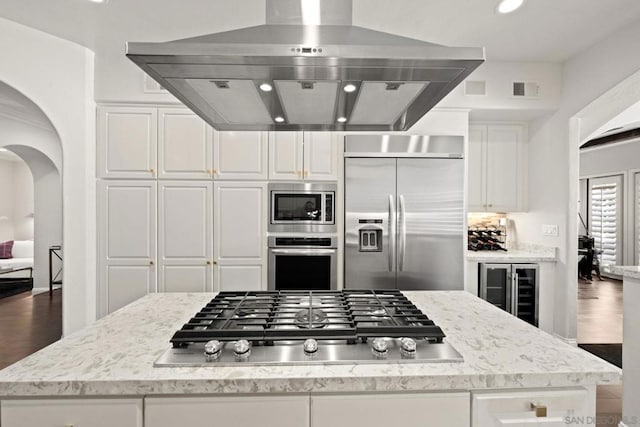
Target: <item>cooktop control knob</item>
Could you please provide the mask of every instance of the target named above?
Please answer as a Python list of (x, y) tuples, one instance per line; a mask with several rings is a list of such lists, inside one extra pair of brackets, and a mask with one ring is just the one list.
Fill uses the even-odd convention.
[(206, 361), (212, 361), (217, 359), (221, 356), (223, 345), (220, 341), (216, 340), (210, 340), (205, 344), (204, 349), (204, 353)]
[(386, 339), (384, 338), (375, 338), (372, 342), (372, 346), (371, 344), (373, 354), (377, 357), (382, 358), (386, 357), (388, 352), (388, 343)]
[(233, 347), (236, 358), (247, 358), (250, 354), (251, 347), (249, 342), (246, 340), (239, 340), (235, 342)]
[(411, 338), (400, 338), (400, 345), (402, 357), (409, 358), (415, 357), (416, 353), (416, 349), (417, 345), (415, 340)]
[(304, 353), (307, 355), (313, 355), (317, 352), (318, 348), (318, 344), (316, 340), (314, 339), (306, 339), (303, 344)]

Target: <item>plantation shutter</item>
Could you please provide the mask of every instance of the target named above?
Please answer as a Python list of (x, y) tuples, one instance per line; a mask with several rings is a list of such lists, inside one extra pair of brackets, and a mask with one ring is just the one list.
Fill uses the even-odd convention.
[(598, 256), (601, 264), (605, 265), (610, 264), (622, 264), (621, 220), (622, 206), (621, 200), (622, 194), (622, 176), (599, 178), (590, 180), (590, 222), (590, 232), (594, 239), (594, 244), (595, 248), (598, 252)]

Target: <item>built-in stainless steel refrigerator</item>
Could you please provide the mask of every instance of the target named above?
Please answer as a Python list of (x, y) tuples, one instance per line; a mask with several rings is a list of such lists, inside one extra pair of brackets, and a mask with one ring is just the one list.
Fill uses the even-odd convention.
[(455, 136), (351, 135), (345, 139), (345, 213), (344, 284), (346, 288), (418, 290), (463, 290), (464, 212), (463, 192), (464, 184), (464, 138)]

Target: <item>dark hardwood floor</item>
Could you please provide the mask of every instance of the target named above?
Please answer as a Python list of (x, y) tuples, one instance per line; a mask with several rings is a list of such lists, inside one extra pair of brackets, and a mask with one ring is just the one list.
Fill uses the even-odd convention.
[[(622, 319), (623, 315), (622, 306), (622, 281), (607, 278), (603, 277), (603, 280), (594, 279), (591, 284), (579, 279), (578, 286), (577, 331), (578, 344), (590, 343), (601, 344), (622, 343)], [(597, 413), (596, 427), (616, 427), (621, 418), (622, 410), (622, 385), (602, 385), (597, 387), (596, 413)]]
[(33, 296), (29, 291), (9, 297), (0, 299), (0, 370), (60, 339), (62, 332), (62, 299), (61, 288), (53, 291), (52, 297), (47, 292)]

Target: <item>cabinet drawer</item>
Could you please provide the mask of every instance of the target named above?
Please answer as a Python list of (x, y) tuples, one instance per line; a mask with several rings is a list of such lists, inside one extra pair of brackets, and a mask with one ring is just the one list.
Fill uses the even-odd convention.
[[(593, 420), (595, 416), (595, 391), (591, 391), (584, 388), (570, 388), (572, 389), (511, 391), (495, 392), (472, 392), (472, 427), (487, 427), (533, 425), (537, 425), (553, 427), (563, 427), (568, 424), (581, 425), (588, 425), (589, 419)], [(546, 416), (543, 411), (537, 416), (533, 405), (546, 409)]]
[(145, 427), (207, 426), (260, 427), (309, 427), (309, 396), (266, 396), (262, 397), (252, 396), (212, 397), (162, 397), (145, 399)]
[(94, 427), (142, 427), (142, 399), (30, 399), (28, 400), (5, 400), (1, 402), (1, 420), (0, 425), (4, 427)]
[(316, 427), (351, 427), (356, 426), (379, 427), (397, 426), (416, 427), (438, 426), (457, 427), (469, 427), (470, 401), (469, 392), (459, 393), (433, 393), (350, 395), (311, 396), (311, 426)]

